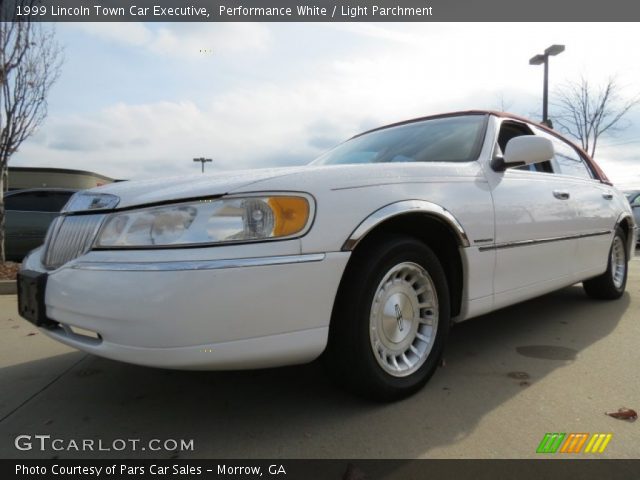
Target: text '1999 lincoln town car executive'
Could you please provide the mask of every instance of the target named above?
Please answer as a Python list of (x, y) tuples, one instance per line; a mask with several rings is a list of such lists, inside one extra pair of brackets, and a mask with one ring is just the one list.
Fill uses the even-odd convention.
[(550, 129), (514, 116), (482, 110), (426, 117), (375, 129), (342, 143), (307, 166), (224, 173), (208, 176), (116, 183), (75, 194), (51, 226), (44, 245), (27, 256), (19, 276), (19, 313), (57, 341), (94, 354), (140, 365), (185, 369), (244, 369), (304, 363), (320, 356), (343, 384), (367, 396), (390, 400), (413, 393), (427, 381), (438, 365), (450, 325), (581, 281), (589, 297), (614, 300), (623, 294), (637, 233), (629, 203), (586, 154)]

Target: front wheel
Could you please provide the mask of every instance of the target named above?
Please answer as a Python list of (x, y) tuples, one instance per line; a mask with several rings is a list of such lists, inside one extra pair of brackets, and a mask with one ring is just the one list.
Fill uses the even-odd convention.
[(344, 386), (370, 398), (390, 400), (409, 395), (422, 387), (435, 371), (441, 357), (450, 322), (449, 295), (445, 273), (436, 255), (423, 243), (411, 237), (390, 235), (381, 237), (356, 251), (341, 283), (333, 313), (329, 342), (325, 358), (331, 370)]
[(626, 244), (626, 237), (623, 230), (617, 226), (614, 236), (611, 248), (609, 254), (607, 271), (603, 274), (597, 277), (584, 281), (583, 286), (585, 291), (590, 298), (611, 300), (620, 298), (623, 294), (626, 287), (628, 268), (628, 262)]

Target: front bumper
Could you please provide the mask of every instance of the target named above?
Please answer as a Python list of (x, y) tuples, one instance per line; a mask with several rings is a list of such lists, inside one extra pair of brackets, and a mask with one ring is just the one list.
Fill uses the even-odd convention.
[[(142, 365), (186, 369), (234, 369), (266, 367), (307, 362), (315, 358), (325, 349), (334, 297), (349, 256), (347, 252), (191, 262), (131, 262), (90, 262), (83, 256), (49, 274), (45, 295), (46, 316), (60, 325), (41, 329), (45, 334), (67, 345), (104, 357)], [(44, 271), (39, 250), (32, 253), (22, 265), (29, 270)], [(98, 334), (90, 336), (78, 333), (82, 330)]]

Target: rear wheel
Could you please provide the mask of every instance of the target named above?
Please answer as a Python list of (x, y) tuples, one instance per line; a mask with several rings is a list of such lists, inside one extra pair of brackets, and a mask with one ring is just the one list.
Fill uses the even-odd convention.
[(597, 277), (584, 281), (583, 286), (588, 296), (597, 299), (605, 299), (610, 300), (620, 298), (624, 293), (626, 286), (628, 266), (628, 262), (626, 244), (626, 237), (623, 230), (617, 226), (614, 236), (611, 248), (609, 254), (607, 271), (603, 274)]
[(345, 387), (371, 398), (390, 400), (409, 395), (422, 387), (435, 371), (441, 357), (450, 322), (449, 294), (444, 270), (435, 254), (425, 245), (412, 237), (385, 235), (356, 251), (341, 283), (333, 313), (329, 343), (325, 357), (332, 371)]

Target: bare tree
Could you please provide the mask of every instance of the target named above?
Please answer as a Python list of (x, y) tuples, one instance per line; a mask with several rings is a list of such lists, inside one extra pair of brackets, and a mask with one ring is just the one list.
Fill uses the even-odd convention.
[(0, 261), (5, 261), (4, 239), (4, 206), (3, 193), (5, 189), (9, 160), (25, 140), (35, 132), (47, 115), (47, 95), (60, 74), (62, 63), (62, 50), (56, 40), (53, 29), (47, 29), (42, 24), (25, 21), (15, 22), (0, 22)]
[(620, 121), (632, 108), (640, 103), (640, 97), (624, 98), (615, 77), (610, 77), (604, 85), (594, 86), (584, 77), (577, 81), (567, 83), (556, 91), (555, 113), (554, 120), (561, 129), (579, 140), (584, 150), (594, 158), (599, 138), (604, 134), (616, 132), (628, 127)]
[(506, 99), (505, 96), (504, 92), (500, 92), (500, 93), (496, 95), (495, 102), (496, 107), (499, 111), (504, 112), (508, 112), (512, 109), (513, 103), (510, 99)]

